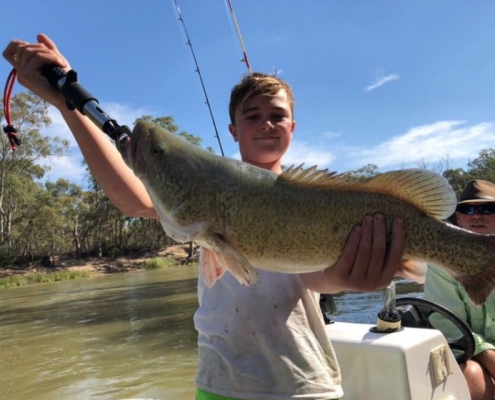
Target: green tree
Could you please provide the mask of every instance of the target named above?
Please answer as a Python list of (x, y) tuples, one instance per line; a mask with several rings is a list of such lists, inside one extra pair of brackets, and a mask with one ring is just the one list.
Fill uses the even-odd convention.
[(84, 220), (88, 210), (88, 206), (84, 200), (83, 191), (81, 187), (64, 179), (59, 179), (56, 183), (48, 182), (45, 185), (46, 191), (52, 200), (52, 204), (58, 215), (61, 219), (60, 229), (59, 233), (65, 238), (64, 243), (64, 251), (73, 251), (79, 259), (81, 255), (82, 247), (81, 229), (84, 232), (82, 220)]
[(368, 164), (356, 170), (348, 172), (345, 174), (347, 175), (353, 179), (360, 180), (360, 181), (368, 179), (379, 174), (379, 168), (377, 165), (373, 164)]
[(443, 172), (443, 175), (449, 182), (454, 189), (458, 196), (469, 181), (476, 179), (482, 179), (495, 182), (495, 149), (483, 149), (479, 152), (478, 157), (468, 162), (467, 167), (467, 171), (461, 168), (453, 169), (448, 169)]
[(482, 179), (490, 181), (495, 183), (495, 149), (484, 149), (479, 152), (479, 154), (477, 158), (469, 162), (467, 166), (469, 174), (475, 178), (473, 179)]
[(446, 178), (458, 196), (459, 196), (465, 186), (470, 180), (475, 179), (470, 173), (465, 171), (461, 167), (456, 169), (449, 169), (444, 171), (442, 175)]
[(7, 243), (11, 234), (11, 221), (16, 217), (12, 214), (15, 206), (20, 200), (10, 196), (22, 194), (17, 190), (11, 190), (8, 185), (16, 185), (21, 186), (29, 184), (27, 182), (42, 178), (50, 168), (47, 161), (51, 157), (64, 155), (68, 147), (68, 142), (57, 137), (52, 137), (42, 134), (41, 130), (51, 123), (48, 113), (48, 104), (30, 92), (21, 92), (11, 98), (11, 113), (13, 124), (18, 129), (18, 135), (22, 140), (22, 144), (18, 147), (16, 152), (12, 151), (6, 135), (1, 135), (0, 146), (0, 243)]

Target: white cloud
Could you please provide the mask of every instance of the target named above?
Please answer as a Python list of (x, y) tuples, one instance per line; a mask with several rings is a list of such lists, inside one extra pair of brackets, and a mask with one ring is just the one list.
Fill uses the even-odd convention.
[(405, 133), (393, 137), (383, 142), (368, 148), (360, 147), (346, 147), (345, 144), (340, 144), (340, 148), (335, 150), (339, 164), (350, 169), (358, 168), (367, 164), (372, 163), (385, 170), (395, 168), (416, 166), (419, 161), (436, 162), (446, 159), (453, 163), (465, 163), (469, 160), (477, 157), (481, 149), (493, 147), (495, 140), (495, 128), (493, 124), (484, 122), (469, 126), (462, 121), (439, 121), (432, 124), (412, 128)]
[(386, 76), (377, 78), (374, 82), (365, 88), (366, 91), (371, 91), (380, 87), (386, 84), (399, 79), (401, 75), (394, 73)]
[(85, 186), (88, 178), (86, 168), (82, 163), (82, 156), (73, 157), (71, 156), (62, 156), (43, 160), (42, 164), (50, 167), (50, 170), (44, 175), (43, 181), (48, 181), (55, 182), (60, 178), (62, 178), (78, 185)]
[(134, 108), (127, 104), (113, 103), (102, 103), (102, 107), (107, 114), (117, 121), (121, 125), (126, 125), (132, 128), (136, 119), (141, 117), (144, 115), (149, 115), (153, 116), (157, 113), (153, 110), (144, 108)]
[(327, 131), (325, 132), (324, 132), (320, 135), (325, 139), (334, 139), (340, 137), (342, 134), (342, 132), (337, 132)]
[[(305, 164), (305, 167), (317, 166), (322, 169), (326, 168), (332, 163), (335, 158), (335, 156), (331, 146), (324, 146), (320, 147), (313, 144), (293, 139), (289, 149), (282, 159), (282, 164), (288, 167), (292, 165), (297, 165)], [(241, 159), (240, 152), (236, 152), (232, 157), (233, 158), (239, 160)]]
[(288, 152), (283, 156), (283, 164), (287, 166), (294, 165), (299, 165), (303, 163), (308, 167), (316, 165), (322, 168), (324, 168), (329, 165), (335, 158), (332, 152), (328, 149), (322, 149), (311, 144), (296, 140), (293, 140)]
[[(330, 135), (332, 140), (328, 140), (328, 133), (323, 133), (313, 142), (294, 140), (282, 161), (285, 166), (304, 164), (308, 166), (318, 165), (319, 167), (342, 172), (357, 169), (368, 164), (375, 164), (383, 171), (393, 169), (417, 167), (419, 163), (427, 163), (436, 164), (444, 160), (449, 162), (448, 167), (453, 168), (459, 167), (464, 168), (469, 160), (478, 157), (480, 150), (493, 147), (495, 142), (495, 127), (493, 123), (483, 122), (472, 125), (466, 125), (464, 121), (439, 121), (434, 123), (415, 127), (382, 142), (366, 147), (347, 143), (342, 135)], [(240, 155), (238, 151), (233, 157), (240, 160)]]

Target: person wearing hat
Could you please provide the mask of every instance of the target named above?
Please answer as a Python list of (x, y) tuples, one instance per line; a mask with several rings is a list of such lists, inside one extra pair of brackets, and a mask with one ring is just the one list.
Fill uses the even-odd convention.
[[(495, 396), (495, 291), (491, 293), (489, 297), (481, 307), (476, 307), (470, 300), (468, 295), (461, 284), (438, 267), (429, 266), (426, 276), (424, 291), (426, 299), (446, 307), (464, 321), (471, 329), (476, 345), (473, 358), (460, 366), (468, 385), (472, 400), (487, 399), (493, 400)], [(495, 234), (495, 184), (485, 180), (472, 180), (466, 185), (459, 199), (455, 213), (449, 220), (460, 227), (479, 234)], [(443, 320), (441, 324), (437, 319), (431, 323), (449, 338), (454, 338), (459, 332), (457, 328)]]

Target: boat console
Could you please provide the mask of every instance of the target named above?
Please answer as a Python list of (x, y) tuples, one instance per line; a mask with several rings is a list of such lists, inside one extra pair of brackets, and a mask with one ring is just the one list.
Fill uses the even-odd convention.
[(334, 347), (341, 370), (344, 393), (342, 400), (382, 400), (386, 399), (401, 400), (469, 400), (470, 396), (464, 377), (446, 340), (440, 331), (431, 329), (411, 328), (407, 327), (392, 333), (382, 333), (372, 332), (374, 325), (336, 322), (326, 326), (327, 333)]
[[(395, 298), (395, 287), (393, 284), (387, 288), (383, 310), (378, 313), (376, 326), (358, 323), (335, 322), (331, 321), (326, 326), (327, 333), (334, 347), (341, 370), (342, 382), (344, 393), (342, 400), (470, 400), (469, 390), (458, 364), (472, 357), (474, 350), (474, 340), (468, 326), (448, 310), (438, 305), (419, 298)], [(441, 332), (435, 329), (429, 318), (433, 314), (446, 318), (459, 328), (459, 337), (447, 340)]]

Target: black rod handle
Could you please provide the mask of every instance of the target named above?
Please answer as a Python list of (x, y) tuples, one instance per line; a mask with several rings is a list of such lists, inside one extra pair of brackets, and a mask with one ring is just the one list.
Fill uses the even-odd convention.
[(48, 80), (53, 87), (58, 90), (61, 90), (65, 82), (65, 79), (68, 73), (60, 67), (54, 64), (49, 64), (42, 67), (42, 73)]
[(121, 144), (120, 142), (124, 143), (123, 139), (129, 135), (130, 129), (125, 126), (121, 126), (102, 109), (98, 103), (98, 100), (87, 91), (78, 83), (76, 71), (72, 70), (66, 72), (61, 67), (54, 64), (49, 64), (42, 67), (42, 73), (48, 80), (53, 87), (62, 93), (70, 110), (76, 109), (89, 118), (105, 133), (116, 142), (117, 147), (120, 148)]

